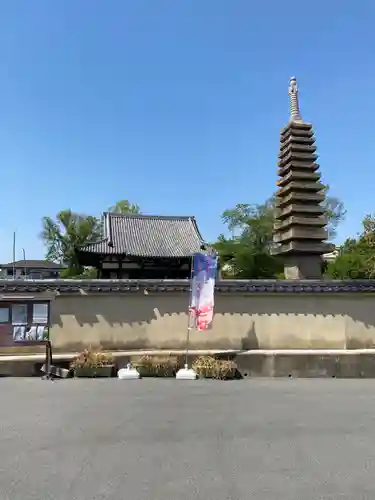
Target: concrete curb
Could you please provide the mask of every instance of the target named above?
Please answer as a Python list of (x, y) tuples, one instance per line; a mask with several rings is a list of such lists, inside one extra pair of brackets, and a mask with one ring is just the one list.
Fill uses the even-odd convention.
[[(134, 356), (153, 355), (171, 355), (180, 356), (185, 354), (185, 350), (144, 350), (138, 351), (115, 351), (110, 354), (115, 358)], [(0, 355), (0, 362), (27, 361), (33, 361), (36, 363), (45, 361), (45, 353), (39, 353), (37, 354), (20, 354)], [(229, 355), (235, 355), (243, 352), (239, 350), (189, 350), (189, 356), (216, 355), (220, 354)], [(69, 361), (80, 353), (76, 352), (74, 353), (53, 353), (53, 361)]]
[(340, 356), (344, 355), (375, 354), (375, 349), (292, 349), (261, 350), (260, 349), (256, 350), (242, 351), (237, 351), (236, 354), (247, 355), (279, 356), (282, 355), (311, 355), (320, 356), (335, 355)]
[[(304, 377), (325, 378), (329, 377), (340, 378), (375, 378), (375, 349), (341, 350), (328, 349), (279, 350), (193, 350), (189, 351), (190, 359), (202, 355), (225, 355), (235, 357), (237, 368), (243, 378), (254, 377)], [(45, 354), (32, 354), (0, 356), (0, 375), (31, 376), (37, 373), (38, 365), (45, 362)], [(135, 351), (119, 351), (111, 353), (117, 360), (117, 364), (125, 366), (131, 357), (146, 355), (175, 355), (182, 356), (186, 354), (184, 350), (139, 350)], [(69, 362), (78, 353), (55, 353), (52, 362), (58, 370), (59, 363)]]

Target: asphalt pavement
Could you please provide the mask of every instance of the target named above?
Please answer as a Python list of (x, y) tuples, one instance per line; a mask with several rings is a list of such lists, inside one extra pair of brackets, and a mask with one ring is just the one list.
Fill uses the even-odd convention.
[(101, 380), (66, 380), (53, 382), (30, 378), (26, 379), (2, 378), (0, 382), (0, 500), (189, 500), (311, 500), (374, 500), (375, 493), (375, 380), (311, 380), (271, 379), (224, 382), (214, 381), (186, 381), (147, 379), (137, 381)]

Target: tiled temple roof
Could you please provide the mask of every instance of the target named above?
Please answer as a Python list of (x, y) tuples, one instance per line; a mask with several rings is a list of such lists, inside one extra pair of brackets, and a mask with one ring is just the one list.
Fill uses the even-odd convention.
[(104, 238), (97, 242), (92, 243), (84, 247), (80, 251), (85, 253), (125, 255), (133, 257), (143, 257), (178, 258), (188, 257), (202, 248), (203, 240), (194, 217), (184, 216), (161, 216), (107, 213), (103, 215), (104, 225)]

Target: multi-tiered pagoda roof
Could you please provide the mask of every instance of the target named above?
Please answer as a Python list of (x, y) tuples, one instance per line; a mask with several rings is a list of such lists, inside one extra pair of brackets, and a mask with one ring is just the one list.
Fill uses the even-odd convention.
[(321, 274), (321, 256), (330, 251), (332, 246), (325, 242), (327, 238), (325, 209), (322, 203), (325, 199), (324, 186), (320, 181), (319, 166), (316, 162), (317, 158), (314, 132), (311, 124), (303, 121), (300, 114), (296, 79), (292, 77), (290, 81), (289, 89), (290, 105), (290, 121), (281, 131), (279, 160), (278, 165), (278, 190), (276, 194), (276, 216), (274, 241), (276, 245), (274, 253), (283, 256), (285, 263), (285, 270), (286, 278), (296, 279), (307, 278), (319, 278)]

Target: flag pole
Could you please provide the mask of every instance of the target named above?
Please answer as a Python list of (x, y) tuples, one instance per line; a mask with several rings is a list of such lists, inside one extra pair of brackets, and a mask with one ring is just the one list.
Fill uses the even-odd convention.
[(190, 335), (192, 327), (192, 316), (193, 316), (191, 308), (192, 302), (192, 283), (194, 271), (194, 255), (192, 255), (191, 260), (191, 267), (189, 285), (189, 299), (188, 320), (187, 335), (186, 340), (185, 361), (185, 368), (187, 371), (188, 367), (188, 357), (189, 351)]
[(188, 319), (186, 340), (185, 355), (185, 361), (184, 368), (181, 368), (176, 374), (176, 379), (187, 380), (195, 380), (197, 377), (197, 375), (193, 369), (188, 369), (188, 360), (190, 339), (190, 335), (192, 328), (192, 317), (193, 317), (191, 305), (192, 305), (192, 294), (193, 288), (192, 284), (194, 273), (194, 253), (191, 257), (191, 265), (189, 285), (189, 298)]

